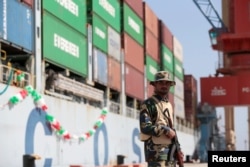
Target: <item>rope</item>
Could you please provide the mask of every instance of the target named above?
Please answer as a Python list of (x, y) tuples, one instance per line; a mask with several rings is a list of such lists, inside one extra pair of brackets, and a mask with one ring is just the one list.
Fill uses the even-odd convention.
[(7, 89), (9, 86), (12, 79), (13, 71), (13, 69), (11, 69), (11, 72), (8, 79), (6, 87), (3, 89), (4, 90), (0, 92), (0, 96), (1, 95), (7, 91)]

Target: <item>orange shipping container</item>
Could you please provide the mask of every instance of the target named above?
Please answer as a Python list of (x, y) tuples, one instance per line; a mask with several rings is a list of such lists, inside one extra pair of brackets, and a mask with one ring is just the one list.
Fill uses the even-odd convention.
[(159, 20), (159, 24), (160, 30), (159, 35), (160, 41), (166, 45), (167, 46), (169, 50), (173, 52), (173, 36), (171, 32), (167, 26), (165, 25), (163, 21)]
[(142, 19), (143, 19), (143, 4), (142, 0), (123, 0), (125, 3), (129, 5), (130, 8), (131, 6), (131, 10), (132, 8), (134, 12)]
[(146, 47), (146, 53), (148, 53), (153, 59), (159, 63), (160, 61), (159, 50), (160, 48), (159, 41), (152, 33), (148, 28), (146, 28), (145, 33), (145, 37), (146, 41), (145, 39)]
[(124, 50), (124, 58), (125, 62), (132, 66), (138, 70), (143, 73), (144, 71), (144, 51), (142, 46), (141, 46), (127, 34), (125, 33), (123, 33), (123, 40), (122, 42)]
[(139, 100), (144, 100), (144, 73), (142, 73), (137, 70), (128, 64), (125, 64), (125, 93), (129, 96), (136, 98)]
[(111, 57), (112, 56), (108, 56), (108, 86), (111, 88), (116, 90), (120, 92), (121, 90), (121, 66), (119, 62)]
[(156, 14), (154, 12), (149, 6), (146, 2), (143, 2), (144, 6), (143, 4), (144, 8), (144, 23), (146, 27), (150, 30), (157, 39), (159, 38), (159, 31), (158, 22), (158, 18)]

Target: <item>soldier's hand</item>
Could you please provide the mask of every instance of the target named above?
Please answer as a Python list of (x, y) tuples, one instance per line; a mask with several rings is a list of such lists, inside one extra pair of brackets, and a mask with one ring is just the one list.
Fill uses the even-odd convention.
[(166, 136), (171, 139), (175, 137), (175, 131), (171, 129), (166, 133)]

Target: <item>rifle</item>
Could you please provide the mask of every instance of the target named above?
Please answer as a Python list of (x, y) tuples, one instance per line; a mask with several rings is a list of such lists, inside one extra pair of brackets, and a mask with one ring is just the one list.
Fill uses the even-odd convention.
[(177, 159), (179, 167), (184, 167), (183, 156), (183, 155), (181, 151), (180, 145), (178, 141), (177, 134), (175, 129), (173, 129), (175, 132), (175, 136), (172, 140), (172, 144), (169, 151), (168, 156), (168, 160), (170, 161), (174, 161), (174, 158)]
[(168, 160), (170, 161), (174, 161), (175, 158), (178, 162), (179, 167), (184, 167), (183, 156), (177, 136), (177, 132), (176, 131), (173, 127), (172, 120), (169, 118), (170, 116), (168, 109), (166, 109), (167, 113), (168, 113), (169, 117), (167, 117), (169, 124), (171, 129), (175, 131), (175, 136), (172, 140), (172, 145), (171, 143), (170, 149), (168, 155)]

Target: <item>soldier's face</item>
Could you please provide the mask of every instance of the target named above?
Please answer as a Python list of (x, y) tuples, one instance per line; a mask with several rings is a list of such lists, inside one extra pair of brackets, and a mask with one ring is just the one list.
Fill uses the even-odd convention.
[(167, 81), (157, 81), (157, 83), (156, 81), (154, 85), (155, 87), (155, 92), (160, 95), (164, 95), (168, 94), (171, 84), (171, 82)]

